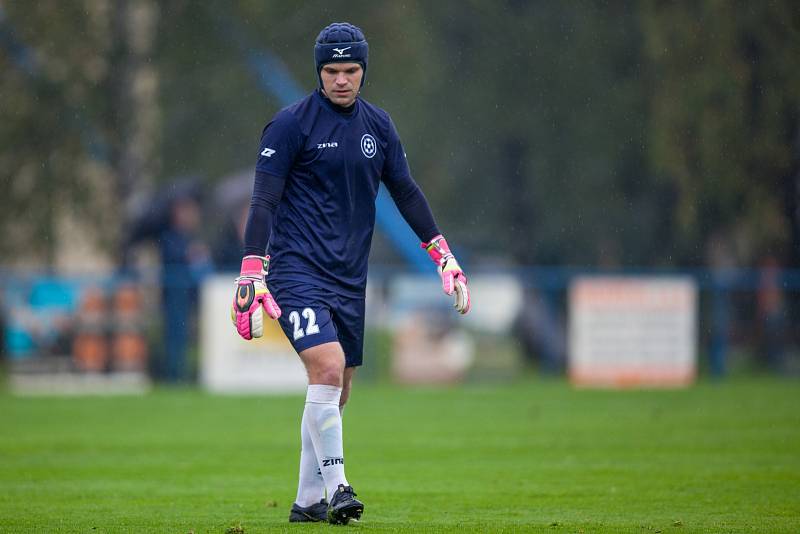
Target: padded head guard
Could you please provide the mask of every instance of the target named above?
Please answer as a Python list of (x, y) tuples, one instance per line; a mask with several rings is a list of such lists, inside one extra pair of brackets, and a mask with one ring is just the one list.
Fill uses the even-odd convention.
[(342, 21), (342, 23), (332, 23), (321, 31), (317, 37), (314, 49), (316, 68), (321, 88), (322, 84), (320, 72), (325, 64), (337, 62), (342, 63), (360, 63), (364, 72), (361, 82), (361, 87), (365, 82), (368, 59), (368, 44), (361, 29), (354, 25)]

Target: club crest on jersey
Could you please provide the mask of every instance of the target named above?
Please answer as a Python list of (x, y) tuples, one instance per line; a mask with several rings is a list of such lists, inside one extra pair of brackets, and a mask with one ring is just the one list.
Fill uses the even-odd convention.
[(369, 134), (364, 134), (361, 139), (361, 143), (360, 144), (362, 152), (366, 158), (372, 158), (376, 155), (377, 147), (376, 142), (373, 136)]

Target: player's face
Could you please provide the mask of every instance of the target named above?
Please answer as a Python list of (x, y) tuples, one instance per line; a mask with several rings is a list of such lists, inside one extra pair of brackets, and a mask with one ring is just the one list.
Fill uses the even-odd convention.
[(341, 106), (346, 107), (350, 106), (354, 101), (358, 93), (363, 75), (363, 70), (360, 64), (356, 63), (331, 63), (323, 66), (320, 74), (325, 95), (334, 103)]

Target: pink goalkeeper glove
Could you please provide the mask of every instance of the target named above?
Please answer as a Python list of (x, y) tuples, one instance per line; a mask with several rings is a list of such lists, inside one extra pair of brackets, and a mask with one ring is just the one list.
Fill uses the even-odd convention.
[(455, 294), (454, 306), (457, 311), (462, 314), (468, 313), (471, 307), (471, 303), (469, 291), (467, 284), (467, 278), (450, 250), (446, 241), (442, 235), (438, 235), (432, 239), (429, 243), (422, 243), (421, 247), (427, 251), (433, 262), (437, 265), (438, 271), (441, 277), (444, 291), (447, 295), (451, 295)]
[(281, 310), (267, 288), (266, 284), (269, 262), (269, 257), (251, 255), (243, 257), (240, 276), (235, 279), (236, 293), (232, 305), (231, 318), (240, 336), (247, 340), (262, 337), (264, 321), (263, 314), (264, 309), (271, 319), (280, 318)]

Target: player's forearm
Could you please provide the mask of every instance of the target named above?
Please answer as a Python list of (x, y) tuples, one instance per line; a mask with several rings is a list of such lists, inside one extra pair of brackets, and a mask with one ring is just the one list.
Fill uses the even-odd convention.
[(427, 242), (441, 233), (438, 228), (428, 202), (418, 185), (409, 177), (407, 182), (401, 187), (388, 188), (401, 214), (406, 221), (421, 241)]
[(244, 245), (243, 254), (264, 256), (271, 232), (274, 212), (282, 196), (285, 184), (285, 180), (263, 172), (256, 172), (250, 210), (244, 233)]
[(261, 256), (265, 255), (267, 245), (271, 232), (272, 227), (273, 211), (262, 206), (251, 204), (249, 215), (245, 226), (243, 255), (254, 255)]

